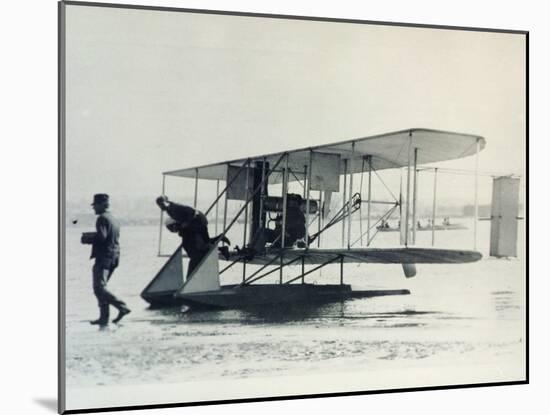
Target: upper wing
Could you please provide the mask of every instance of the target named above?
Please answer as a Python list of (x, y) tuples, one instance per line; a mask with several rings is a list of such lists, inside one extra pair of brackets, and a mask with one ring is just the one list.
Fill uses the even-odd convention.
[[(283, 263), (302, 264), (321, 264), (331, 261), (337, 262), (342, 260), (347, 263), (407, 264), (450, 264), (474, 262), (481, 259), (482, 255), (478, 251), (407, 247), (401, 248), (365, 248), (343, 249), (290, 249), (271, 251), (264, 255), (257, 255), (246, 260), (246, 263), (264, 265), (270, 262), (274, 265), (281, 265), (278, 259), (282, 256)], [(235, 252), (231, 252), (230, 261), (245, 260)]]
[[(475, 154), (478, 141), (482, 150), (485, 146), (485, 139), (480, 136), (468, 134), (419, 128), (416, 128), (367, 137), (361, 137), (345, 141), (263, 155), (259, 155), (249, 158), (253, 162), (259, 162), (264, 160), (272, 165), (284, 154), (288, 154), (288, 164), (297, 179), (303, 177), (304, 171), (304, 166), (309, 164), (310, 152), (336, 155), (343, 159), (349, 159), (353, 151), (354, 156), (358, 159), (364, 156), (371, 156), (372, 168), (376, 170), (404, 167), (409, 164), (409, 145), (417, 150), (417, 164), (424, 164), (466, 157)], [(165, 175), (212, 180), (227, 180), (228, 165), (241, 166), (246, 162), (247, 158), (243, 158), (165, 172)], [(352, 173), (358, 173), (366, 169), (366, 164), (360, 163), (354, 163)], [(269, 179), (270, 183), (277, 183), (281, 181), (281, 176), (274, 174)], [(345, 167), (341, 162), (340, 169), (340, 174), (344, 174), (346, 167), (349, 171), (351, 166)]]

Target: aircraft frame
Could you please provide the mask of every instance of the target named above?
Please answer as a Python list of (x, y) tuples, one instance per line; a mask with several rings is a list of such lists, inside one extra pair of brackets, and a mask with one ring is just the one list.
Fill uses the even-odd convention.
[[(166, 276), (166, 269), (175, 268), (171, 265), (181, 260), (181, 247), (177, 248), (165, 265), (142, 292), (142, 297), (153, 305), (188, 305), (193, 307), (238, 308), (256, 304), (259, 297), (261, 305), (291, 302), (312, 302), (380, 295), (408, 294), (408, 290), (353, 291), (344, 282), (344, 265), (349, 262), (366, 263), (401, 263), (407, 278), (416, 275), (415, 263), (460, 263), (478, 261), (482, 255), (475, 251), (449, 250), (415, 247), (417, 227), (417, 177), (420, 164), (476, 155), (475, 215), (478, 215), (477, 188), (478, 153), (485, 145), (484, 137), (427, 129), (410, 129), (376, 136), (213, 164), (163, 173), (162, 190), (165, 194), (167, 176), (194, 178), (194, 208), (197, 206), (199, 179), (216, 180), (216, 198), (204, 212), (206, 216), (215, 209), (216, 234), (219, 220), (219, 206), (223, 199), (223, 230), (218, 239), (226, 235), (243, 214), (244, 218), (242, 248), (222, 255), (215, 244), (192, 274), (185, 281), (172, 275)], [(287, 247), (286, 241), (289, 200), (289, 182), (298, 181), (304, 190), (302, 196), (306, 234), (300, 247)], [(399, 197), (392, 201), (372, 200), (372, 177), (380, 169), (403, 168), (405, 175), (405, 191), (401, 187)], [(370, 247), (379, 223), (391, 216), (398, 208), (400, 212), (400, 247), (388, 249)], [(272, 241), (271, 248), (264, 245), (258, 249), (248, 249), (258, 231), (266, 229), (267, 202), (277, 203), (281, 218), (280, 240)], [(319, 290), (313, 287), (324, 287), (306, 283), (305, 277), (333, 263), (340, 263), (340, 284)], [(325, 249), (321, 248), (321, 236), (324, 231), (341, 221), (341, 249)], [(367, 219), (366, 232), (361, 228), (359, 239), (352, 241), (352, 216), (363, 204), (367, 204)], [(327, 198), (330, 202), (332, 191), (340, 191), (340, 175), (343, 175), (342, 207), (325, 225)], [(238, 263), (242, 264), (242, 281), (239, 285), (221, 286), (219, 277)], [(360, 194), (354, 192), (354, 176), (361, 173), (361, 188), (364, 173), (367, 173), (367, 199), (362, 201)], [(390, 208), (378, 220), (371, 222), (371, 207), (375, 204), (386, 204)], [(232, 218), (228, 218), (228, 203), (230, 199), (243, 200), (243, 205)], [(278, 271), (280, 284), (252, 284)], [(285, 281), (283, 270), (294, 265), (301, 265), (299, 274)], [(276, 200), (268, 194), (269, 184), (281, 184), (281, 195)], [(164, 212), (161, 212), (159, 235), (159, 256), (161, 251)], [(362, 241), (366, 233), (366, 247), (354, 248), (355, 243)], [(435, 169), (433, 213), (435, 219), (435, 198), (437, 171)], [(220, 270), (217, 262), (221, 259), (230, 262)], [(310, 235), (310, 228), (317, 221), (317, 232)], [(252, 273), (246, 265), (261, 265)], [(289, 289), (302, 294), (289, 296)], [(220, 181), (225, 181), (225, 188), (220, 192)], [(319, 193), (318, 200), (312, 196), (316, 189)], [(432, 226), (432, 245), (436, 227)], [(308, 286), (300, 290), (297, 285)], [(315, 266), (306, 270), (306, 265)], [(263, 294), (257, 297), (252, 292)]]

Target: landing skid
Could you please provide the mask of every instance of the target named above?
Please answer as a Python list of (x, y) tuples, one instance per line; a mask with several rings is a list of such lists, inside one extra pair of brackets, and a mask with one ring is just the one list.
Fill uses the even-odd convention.
[(184, 305), (194, 309), (243, 309), (261, 306), (270, 306), (296, 304), (323, 304), (351, 299), (396, 295), (407, 295), (411, 292), (405, 289), (397, 290), (352, 290), (350, 285), (339, 284), (335, 285), (293, 284), (256, 284), (243, 286), (237, 285), (230, 285), (222, 286), (220, 290), (197, 293), (181, 294), (177, 297), (167, 292), (155, 297), (147, 299), (153, 308), (180, 306)]

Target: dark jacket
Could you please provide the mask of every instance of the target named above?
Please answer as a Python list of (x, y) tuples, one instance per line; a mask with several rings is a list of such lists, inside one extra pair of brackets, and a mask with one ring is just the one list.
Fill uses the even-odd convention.
[(166, 211), (171, 218), (185, 227), (178, 233), (182, 238), (183, 246), (189, 256), (193, 252), (208, 250), (211, 242), (208, 230), (208, 221), (205, 215), (201, 212), (189, 206), (183, 205), (173, 202), (168, 202), (166, 209)]
[(211, 247), (211, 241), (208, 232), (208, 223), (206, 217), (201, 212), (197, 212), (196, 214), (183, 229), (179, 231), (179, 234), (182, 239), (182, 245), (188, 256), (191, 258), (204, 255)]
[(120, 252), (119, 238), (120, 232), (120, 226), (117, 220), (108, 212), (104, 212), (97, 217), (96, 224), (96, 234), (92, 246), (91, 258), (95, 258), (97, 262), (102, 262), (106, 268), (115, 267), (118, 263)]
[(287, 207), (286, 228), (286, 232), (296, 239), (303, 238), (305, 235), (305, 217), (303, 213), (299, 207)]
[(198, 212), (192, 207), (172, 202), (168, 202), (166, 209), (166, 211), (171, 218), (180, 223), (186, 223), (190, 222), (194, 219)]

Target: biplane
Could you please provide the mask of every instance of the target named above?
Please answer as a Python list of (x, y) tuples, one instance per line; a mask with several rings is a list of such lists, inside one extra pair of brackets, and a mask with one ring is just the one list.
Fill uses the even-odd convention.
[[(270, 305), (302, 303), (319, 303), (377, 296), (410, 294), (409, 290), (354, 290), (345, 281), (345, 265), (350, 264), (401, 264), (406, 278), (416, 275), (415, 264), (458, 264), (478, 261), (483, 256), (477, 251), (415, 246), (417, 226), (417, 166), (476, 155), (486, 146), (482, 136), (418, 128), (384, 134), (177, 170), (163, 173), (163, 195), (165, 191), (165, 179), (169, 176), (194, 179), (194, 203), (196, 208), (199, 180), (216, 181), (216, 197), (205, 212), (211, 219), (215, 212), (214, 225), (223, 224), (218, 243), (237, 222), (242, 228), (242, 247), (231, 248), (214, 244), (191, 274), (184, 278), (182, 249), (178, 246), (140, 295), (154, 307), (185, 305), (192, 308), (242, 308)], [(372, 180), (379, 170), (401, 169), (402, 177), (399, 195), (391, 200), (374, 200), (372, 192)], [(399, 215), (400, 227), (399, 242), (392, 248), (372, 247), (379, 225), (395, 214)], [(339, 284), (315, 284), (307, 281), (309, 275), (331, 264), (339, 267)], [(242, 278), (239, 284), (221, 284), (225, 273), (231, 270), (240, 272), (242, 267)], [(338, 230), (338, 246), (334, 246), (334, 237), (329, 239), (333, 246), (327, 247), (322, 235), (329, 229)], [(365, 194), (355, 191), (359, 174), (362, 187), (364, 175), (368, 184)], [(230, 215), (228, 200), (243, 203), (235, 214)], [(264, 278), (279, 272), (279, 283), (261, 283)], [(330, 209), (335, 194), (342, 199), (338, 209)], [(359, 239), (352, 240), (352, 229), (357, 235), (357, 218), (361, 218)], [(373, 215), (373, 206), (385, 209), (383, 214)], [(290, 186), (298, 186), (300, 192), (290, 192)], [(162, 238), (162, 211), (158, 252)]]

